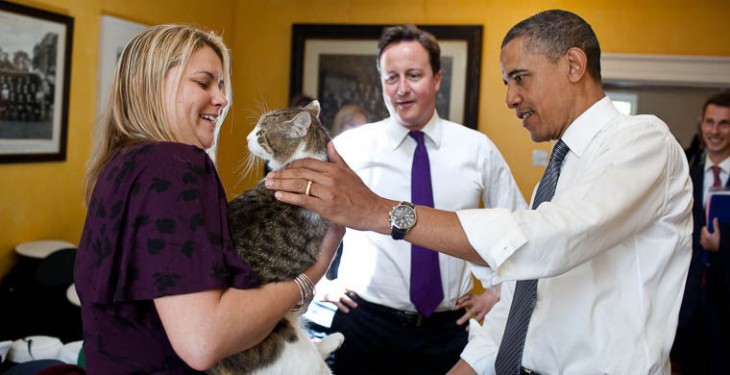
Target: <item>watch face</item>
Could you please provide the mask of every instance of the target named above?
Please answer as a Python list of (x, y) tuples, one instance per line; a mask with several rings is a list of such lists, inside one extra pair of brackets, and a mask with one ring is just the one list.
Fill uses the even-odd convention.
[(415, 210), (411, 207), (405, 205), (401, 205), (396, 207), (393, 213), (392, 217), (393, 221), (392, 224), (396, 227), (402, 229), (408, 229), (415, 225), (416, 219)]

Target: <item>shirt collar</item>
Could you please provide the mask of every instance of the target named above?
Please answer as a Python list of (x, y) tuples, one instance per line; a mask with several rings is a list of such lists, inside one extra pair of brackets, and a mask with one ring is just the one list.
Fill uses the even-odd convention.
[[(399, 124), (391, 117), (385, 121), (386, 130), (388, 137), (387, 141), (390, 148), (394, 150), (400, 147), (408, 136), (410, 129), (407, 128)], [(440, 119), (435, 110), (433, 115), (426, 125), (420, 130), (426, 134), (425, 139), (430, 139), (436, 149), (440, 148), (442, 127), (438, 126)]]
[(608, 96), (603, 96), (605, 97), (595, 103), (573, 121), (568, 127), (561, 138), (569, 147), (571, 151), (579, 157), (583, 154), (591, 139), (612, 120), (620, 114)]
[[(726, 157), (723, 161), (718, 164), (717, 164), (723, 172), (730, 172), (730, 157)], [(710, 159), (708, 155), (706, 155), (705, 158), (705, 171), (709, 171), (714, 164)]]

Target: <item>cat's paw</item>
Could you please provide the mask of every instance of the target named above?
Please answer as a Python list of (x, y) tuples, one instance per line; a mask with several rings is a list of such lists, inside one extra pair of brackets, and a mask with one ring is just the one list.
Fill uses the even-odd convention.
[(344, 335), (338, 332), (328, 335), (323, 338), (316, 344), (317, 348), (323, 359), (327, 358), (329, 354), (335, 351), (341, 346), (345, 339)]

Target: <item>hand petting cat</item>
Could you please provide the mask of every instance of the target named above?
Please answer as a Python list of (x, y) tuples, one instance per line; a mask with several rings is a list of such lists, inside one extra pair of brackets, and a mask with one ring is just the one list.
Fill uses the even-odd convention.
[[(391, 226), (387, 213), (399, 202), (380, 197), (367, 187), (357, 175), (338, 154), (331, 141), (327, 146), (329, 162), (309, 158), (296, 160), (283, 169), (271, 172), (266, 176), (265, 187), (275, 191), (275, 198), (283, 202), (303, 207), (317, 213), (328, 220), (353, 229), (376, 232), (390, 236)], [(411, 243), (423, 246), (481, 265), (487, 265), (485, 261), (474, 249), (468, 241), (455, 212), (439, 210), (418, 206), (419, 222), (431, 222), (427, 227), (415, 226), (405, 239)], [(306, 196), (308, 181), (313, 181)], [(441, 228), (434, 231), (428, 228)]]
[[(276, 191), (275, 197), (283, 202), (303, 207), (313, 211), (333, 222), (341, 223), (351, 228), (361, 230), (373, 230), (383, 234), (390, 234), (390, 224), (387, 216), (381, 217), (380, 213), (387, 213), (396, 201), (384, 199), (373, 193), (349, 167), (336, 151), (331, 141), (327, 146), (328, 156), (330, 163), (309, 158), (296, 160), (291, 163), (284, 169), (271, 172), (266, 177), (265, 187)], [(305, 195), (307, 188), (308, 181), (313, 181), (309, 190), (309, 195)], [(372, 222), (372, 218), (381, 218)]]

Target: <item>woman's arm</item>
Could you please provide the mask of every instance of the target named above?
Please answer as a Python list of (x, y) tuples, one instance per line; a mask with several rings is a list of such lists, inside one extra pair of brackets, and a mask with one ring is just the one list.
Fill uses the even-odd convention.
[[(265, 338), (286, 313), (295, 305), (300, 302), (300, 291), (296, 283), (292, 281), (267, 284), (253, 289), (238, 289), (212, 290), (188, 294), (162, 297), (153, 300), (174, 351), (190, 366), (198, 370), (206, 370), (221, 359), (254, 346)], [(304, 272), (315, 284), (324, 275), (344, 234), (344, 227), (333, 225), (328, 231), (322, 244), (320, 257), (316, 263)]]

